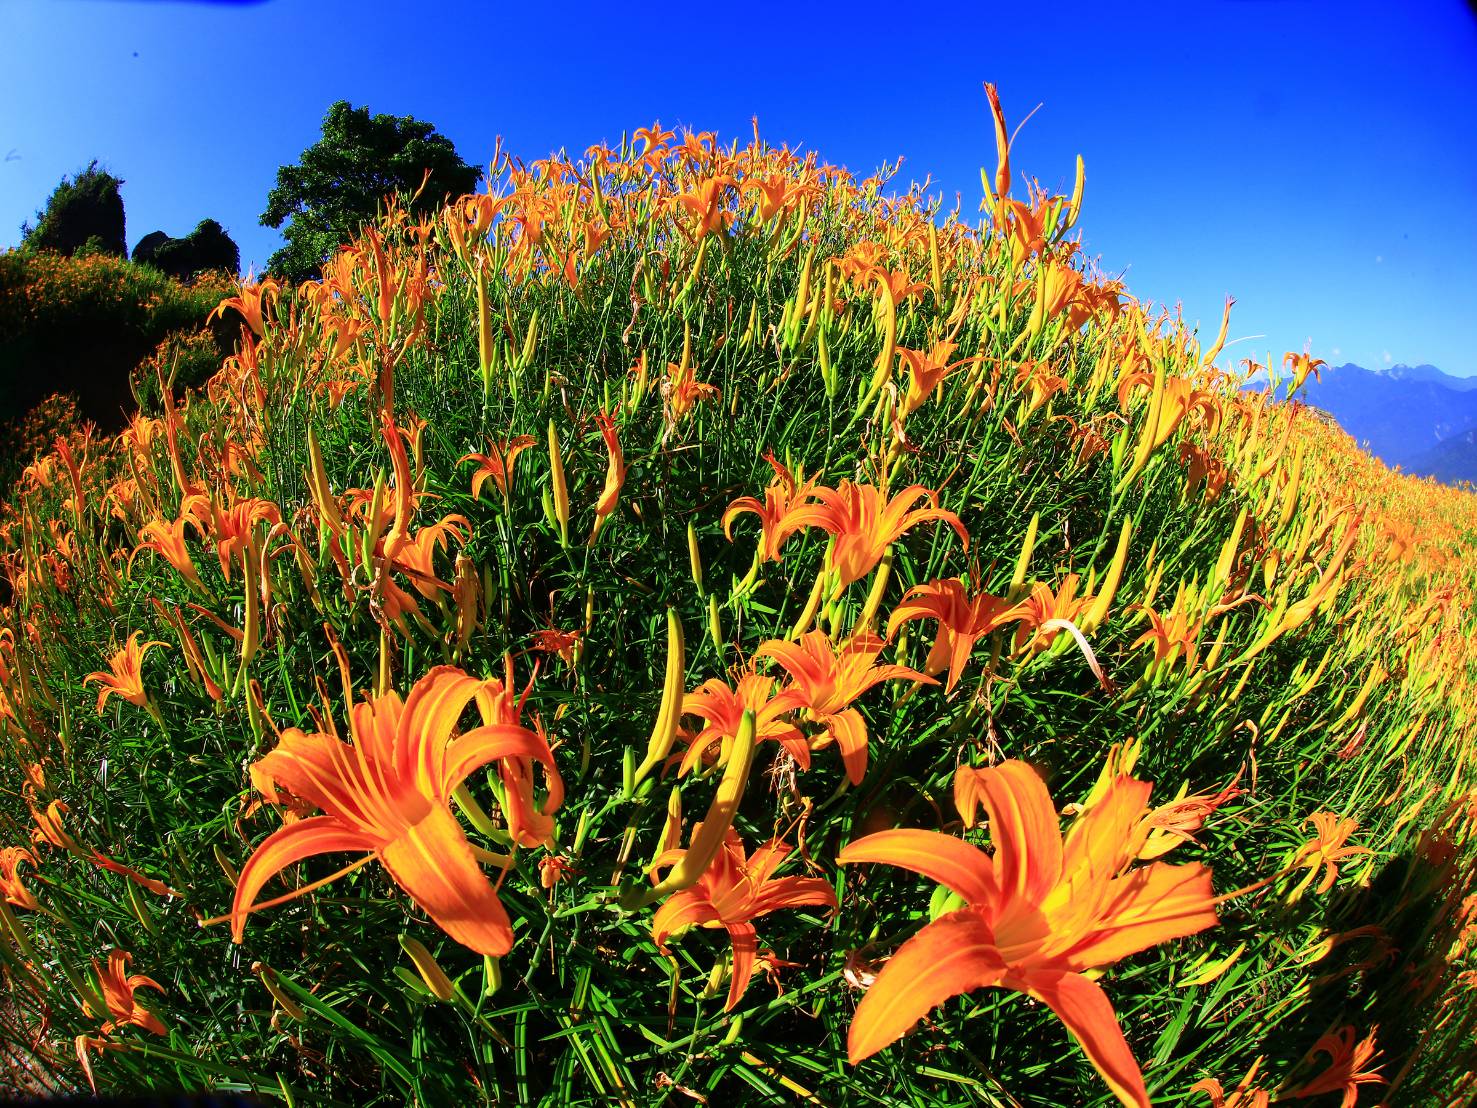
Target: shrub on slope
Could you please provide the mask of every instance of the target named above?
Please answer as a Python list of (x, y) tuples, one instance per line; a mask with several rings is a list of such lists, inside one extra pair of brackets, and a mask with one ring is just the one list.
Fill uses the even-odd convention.
[[(232, 284), (224, 275), (208, 275), (188, 288), (154, 270), (103, 254), (69, 257), (49, 251), (24, 249), (0, 253), (0, 416), (15, 422), (49, 395), (74, 392), (82, 416), (113, 432), (121, 428), (135, 405), (130, 389), (131, 374), (168, 339), (199, 332)], [(203, 384), (206, 364), (218, 368), (221, 355), (231, 348), (232, 329), (220, 324), (210, 333), (211, 356), (205, 361), (188, 357), (176, 368), (173, 357), (163, 371), (174, 372), (178, 386)], [(32, 457), (26, 456), (6, 477), (6, 485)]]

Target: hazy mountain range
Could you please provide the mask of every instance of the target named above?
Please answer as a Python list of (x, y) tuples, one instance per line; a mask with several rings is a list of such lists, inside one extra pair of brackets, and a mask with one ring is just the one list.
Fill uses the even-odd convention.
[(1323, 369), (1321, 381), (1307, 379), (1305, 401), (1331, 414), (1344, 429), (1387, 464), (1420, 476), (1432, 476), (1449, 483), (1465, 480), (1477, 482), (1477, 377), (1453, 377), (1430, 365), (1400, 365), (1374, 370), (1348, 364)]

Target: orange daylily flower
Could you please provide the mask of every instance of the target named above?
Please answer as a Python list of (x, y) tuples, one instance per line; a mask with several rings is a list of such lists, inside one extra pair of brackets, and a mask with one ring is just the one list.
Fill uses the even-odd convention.
[(888, 271), (878, 270), (876, 276), (879, 288), (885, 286), (886, 291), (891, 297), (893, 304), (900, 307), (905, 300), (929, 290), (930, 286), (925, 282), (913, 280), (905, 267)]
[[(785, 535), (810, 526), (821, 527), (833, 536), (834, 542), (827, 556), (828, 566), (839, 573), (842, 586), (850, 584), (869, 574), (881, 560), (888, 546), (915, 525), (931, 520), (947, 522), (959, 536), (967, 551), (969, 544), (968, 532), (955, 513), (936, 507), (937, 495), (920, 485), (910, 486), (888, 500), (885, 492), (873, 485), (860, 485), (844, 479), (837, 488), (817, 487), (812, 494), (817, 502), (800, 506), (789, 513), (782, 526)], [(913, 507), (921, 499), (927, 501), (931, 507), (918, 509)]]
[(758, 515), (761, 521), (760, 554), (761, 561), (780, 561), (780, 547), (795, 530), (787, 526), (788, 518), (793, 511), (810, 499), (815, 486), (813, 480), (803, 479), (803, 473), (793, 473), (770, 453), (765, 453), (765, 459), (775, 471), (776, 476), (766, 488), (763, 503), (753, 497), (741, 497), (733, 501), (724, 512), (722, 523), (726, 537), (732, 542), (732, 522), (739, 515), (747, 512)]
[[(999, 617), (997, 623), (1001, 625), (1012, 622), (1018, 623), (1013, 646), (1017, 654), (1027, 651), (1040, 652), (1051, 646), (1061, 628), (1051, 621), (1061, 620), (1075, 623), (1081, 614), (1093, 603), (1094, 597), (1087, 595), (1079, 597), (1075, 594), (1080, 581), (1079, 574), (1070, 573), (1063, 580), (1059, 590), (1053, 591), (1049, 585), (1039, 582), (1033, 584), (1027, 597)], [(1050, 624), (1052, 629), (1043, 630), (1044, 625)]]
[(1028, 325), (1028, 333), (1035, 335), (1051, 320), (1064, 315), (1064, 333), (1075, 333), (1097, 310), (1096, 298), (1089, 293), (1092, 287), (1084, 282), (1079, 272), (1052, 259), (1039, 269), (1039, 290)]
[(106, 970), (94, 958), (92, 962), (108, 1012), (108, 1020), (100, 1028), (104, 1035), (122, 1027), (132, 1025), (161, 1036), (167, 1033), (159, 1018), (140, 1005), (135, 995), (137, 988), (148, 987), (164, 993), (163, 987), (150, 977), (140, 974), (128, 975), (127, 970), (131, 955), (120, 949), (114, 949), (109, 956)]
[(68, 811), (68, 806), (60, 800), (53, 800), (43, 811), (32, 808), (32, 814), (36, 827), (32, 832), (32, 841), (37, 844), (44, 843), (80, 856), (86, 856), (85, 852), (66, 830), (62, 822), (62, 815)]
[(30, 890), (26, 888), (19, 874), (19, 866), (24, 863), (35, 869), (39, 866), (38, 860), (31, 850), (23, 846), (8, 846), (0, 849), (0, 893), (9, 904), (32, 910), (39, 909), (39, 904)]
[(1188, 1092), (1205, 1092), (1211, 1098), (1211, 1108), (1270, 1108), (1270, 1092), (1252, 1087), (1262, 1060), (1259, 1056), (1253, 1063), (1245, 1076), (1228, 1095), (1218, 1080), (1214, 1078), (1206, 1078), (1192, 1085)]
[(239, 942), (260, 890), (272, 876), (296, 862), (324, 853), (365, 852), (378, 859), (398, 885), (453, 939), (480, 953), (501, 956), (511, 948), (513, 935), (510, 921), (450, 806), (451, 795), (479, 766), (512, 758), (536, 759), (555, 771), (547, 742), (528, 728), (501, 720), (453, 736), (461, 714), (472, 699), (496, 698), (502, 683), (475, 679), (452, 666), (437, 666), (417, 682), (404, 702), (393, 690), (351, 707), (352, 745), (331, 734), (284, 730), (276, 747), (252, 765), (252, 777), (321, 810), (323, 814), (287, 823), (260, 844), (241, 870), (230, 915), (234, 940)]
[(1185, 795), (1189, 786), (1184, 786), (1176, 799), (1153, 809), (1145, 816), (1144, 824), (1148, 831), (1147, 839), (1136, 855), (1140, 861), (1153, 861), (1181, 844), (1195, 842), (1194, 833), (1202, 828), (1206, 820), (1224, 805), (1244, 792), (1237, 783), (1238, 778), (1225, 788), (1213, 793), (1208, 792)]
[(720, 175), (710, 179), (699, 182), (689, 191), (675, 197), (675, 203), (686, 210), (693, 220), (693, 228), (688, 237), (695, 241), (712, 232), (723, 230), (734, 216), (724, 209), (727, 189), (738, 184), (732, 176)]
[(233, 497), (223, 509), (212, 498), (202, 493), (195, 493), (185, 498), (181, 508), (181, 518), (188, 516), (196, 525), (198, 532), (215, 540), (222, 574), (229, 582), (232, 560), (248, 548), (252, 533), (259, 522), (278, 524), (282, 523), (280, 509), (273, 501), (254, 497)]
[(1003, 224), (1010, 244), (1012, 259), (1015, 265), (1019, 266), (1031, 255), (1045, 252), (1046, 220), (1051, 211), (1051, 201), (1045, 197), (1040, 198), (1033, 207), (1019, 201), (1002, 197), (998, 209), (998, 219)]
[(923, 669), (930, 677), (948, 669), (946, 692), (952, 691), (963, 671), (978, 639), (998, 627), (1001, 615), (1012, 607), (1007, 600), (982, 592), (970, 598), (962, 582), (955, 578), (930, 582), (910, 589), (891, 613), (888, 624), (888, 638), (892, 636), (902, 624), (911, 620), (934, 619), (938, 623), (936, 638)]
[(1047, 788), (1034, 768), (1014, 759), (974, 774), (996, 847), (993, 857), (957, 838), (932, 831), (901, 829), (872, 834), (847, 845), (838, 856), (838, 863), (879, 862), (910, 869), (944, 884), (967, 904), (925, 926), (893, 955), (859, 1004), (849, 1032), (848, 1055), (854, 1065), (898, 1039), (929, 1011), (955, 995), (986, 987), (1014, 988), (1046, 1004), (1060, 1017), (1123, 1105), (1150, 1108), (1145, 1084), (1102, 986), (1084, 974), (1157, 944), (1198, 932), (1217, 923), (1210, 872), (1198, 863), (1133, 867), (1132, 837), (1148, 800), (1151, 784), (1120, 774), (1098, 802), (1075, 820), (1064, 840)]
[(1183, 658), (1186, 668), (1192, 671), (1197, 667), (1199, 659), (1199, 642), (1204, 620), (1191, 621), (1185, 609), (1182, 592), (1169, 615), (1165, 616), (1145, 605), (1132, 606), (1147, 615), (1151, 626), (1129, 645), (1129, 649), (1134, 650), (1149, 644), (1155, 653), (1152, 664), (1156, 668), (1170, 666), (1178, 659)]
[(1378, 1028), (1374, 1026), (1366, 1038), (1356, 1042), (1354, 1026), (1346, 1025), (1336, 1032), (1323, 1035), (1315, 1044), (1310, 1054), (1327, 1053), (1330, 1062), (1324, 1072), (1291, 1094), (1294, 1098), (1301, 1099), (1333, 1093), (1342, 1093), (1340, 1108), (1354, 1108), (1359, 1098), (1359, 1086), (1365, 1084), (1388, 1084), (1387, 1080), (1378, 1072), (1380, 1067), (1368, 1068), (1380, 1054), (1376, 1044)]
[(477, 461), (477, 467), (471, 476), (471, 494), (475, 500), (482, 492), (483, 483), (492, 476), (492, 482), (504, 496), (508, 496), (508, 487), (513, 479), (513, 462), (517, 461), (518, 456), (535, 444), (532, 434), (522, 434), (504, 442), (487, 442), (493, 454), (464, 454), (459, 461)]
[(668, 141), (675, 136), (675, 132), (663, 129), (659, 121), (655, 121), (651, 127), (637, 128), (634, 132), (634, 137), (642, 142), (642, 155), (646, 154), (654, 149), (665, 146)]
[(591, 538), (597, 533), (604, 520), (614, 509), (625, 480), (627, 469), (613, 419), (608, 413), (601, 411), (596, 417), (608, 454), (608, 466), (604, 485), (595, 507), (596, 522)]
[(546, 890), (552, 890), (556, 884), (570, 877), (579, 873), (562, 855), (548, 855), (539, 860), (540, 886)]
[[(516, 844), (528, 847), (541, 845), (554, 849), (554, 813), (563, 805), (564, 785), (554, 764), (541, 721), (535, 716), (532, 730), (541, 745), (542, 755), (515, 754), (498, 760), (498, 772), (503, 788), (503, 804), (509, 832)], [(484, 723), (491, 726), (522, 727), (522, 714), (527, 697), (532, 687), (532, 677), (521, 696), (515, 695), (511, 658), (506, 660), (505, 680), (488, 679), (477, 692), (477, 706)], [(541, 803), (534, 794), (534, 761), (544, 765), (546, 794)]]
[(84, 676), (83, 685), (96, 681), (100, 686), (97, 703), (97, 714), (102, 715), (108, 696), (116, 695), (129, 702), (141, 707), (150, 708), (150, 700), (142, 682), (141, 667), (148, 650), (168, 645), (160, 641), (150, 641), (139, 645), (140, 632), (135, 631), (129, 637), (124, 647), (113, 654), (109, 661), (110, 671), (96, 671)]
[[(92, 962), (108, 1017), (101, 1026), (97, 1036), (78, 1035), (74, 1041), (76, 1055), (90, 1086), (97, 1091), (88, 1054), (89, 1049), (105, 1049), (112, 1045), (107, 1038), (113, 1031), (132, 1024), (159, 1036), (167, 1035), (167, 1030), (157, 1016), (140, 1005), (135, 995), (137, 989), (147, 987), (163, 992), (163, 987), (150, 977), (140, 974), (127, 975), (127, 968), (132, 955), (115, 948), (109, 956), (107, 968), (103, 968), (95, 958)], [(91, 1016), (100, 1017), (102, 1013), (92, 1012), (90, 1003), (84, 1000), (82, 1007)]]
[[(819, 878), (772, 876), (793, 848), (778, 840), (770, 840), (748, 856), (739, 835), (730, 827), (717, 855), (692, 887), (672, 894), (653, 915), (652, 938), (664, 953), (668, 938), (692, 925), (726, 929), (732, 942), (733, 956), (730, 986), (724, 1011), (733, 1011), (751, 980), (757, 949), (757, 933), (752, 921), (777, 909), (814, 905), (836, 909), (837, 902), (829, 881)], [(665, 852), (653, 868), (675, 864), (686, 851), (675, 849)]]
[(1339, 863), (1348, 858), (1373, 853), (1369, 848), (1346, 845), (1348, 839), (1359, 827), (1358, 821), (1353, 818), (1342, 818), (1333, 812), (1321, 811), (1310, 816), (1305, 822), (1314, 824), (1316, 835), (1299, 848), (1289, 868), (1307, 867), (1309, 872), (1289, 895), (1289, 902), (1295, 902), (1308, 887), (1322, 868), (1323, 878), (1314, 891), (1321, 895), (1332, 889), (1338, 878)]
[(464, 517), (452, 513), (436, 523), (423, 527), (404, 542), (392, 560), (395, 569), (407, 575), (418, 592), (427, 599), (434, 599), (439, 593), (451, 590), (451, 586), (436, 576), (434, 569), (434, 557), (437, 552), (446, 550), (449, 537), (457, 539), (458, 544), (465, 546), (471, 527)]
[(254, 334), (260, 337), (264, 334), (264, 311), (267, 305), (276, 298), (280, 291), (279, 284), (270, 278), (255, 283), (249, 278), (239, 284), (239, 290), (236, 296), (223, 299), (211, 314), (210, 320), (218, 316), (224, 320), (226, 308), (235, 308), (243, 318)]
[(885, 643), (870, 633), (854, 636), (838, 649), (823, 631), (814, 630), (803, 635), (798, 643), (769, 639), (755, 651), (754, 658), (770, 657), (786, 670), (792, 682), (780, 695), (790, 694), (797, 706), (805, 708), (806, 718), (825, 728), (824, 738), (812, 742), (813, 749), (835, 741), (852, 784), (859, 784), (865, 775), (868, 758), (868, 735), (864, 718), (851, 704), (871, 687), (885, 680), (912, 680), (934, 685), (938, 682), (910, 668), (898, 665), (874, 665), (875, 659)]
[(1289, 352), (1284, 355), (1284, 367), (1290, 366), (1292, 370), (1292, 382), (1289, 390), (1289, 394), (1296, 391), (1303, 385), (1310, 373), (1316, 381), (1321, 381), (1320, 369), (1326, 367), (1327, 363), (1322, 359), (1314, 359), (1306, 352), (1299, 354)]
[(184, 541), (185, 526), (189, 524), (199, 530), (200, 526), (193, 516), (182, 514), (177, 520), (170, 522), (160, 519), (154, 519), (144, 524), (139, 533), (145, 541), (139, 543), (134, 554), (144, 550), (152, 550), (164, 557), (187, 581), (203, 590), (203, 585)]
[(949, 359), (957, 348), (957, 344), (949, 341), (938, 341), (928, 352), (900, 347), (896, 351), (897, 357), (907, 363), (909, 371), (909, 379), (904, 402), (904, 415), (911, 414), (925, 403), (939, 383), (954, 370), (979, 360), (972, 357), (950, 363)]
[(776, 172), (765, 178), (747, 178), (741, 186), (744, 190), (759, 193), (758, 215), (759, 221), (764, 223), (793, 206), (798, 200), (813, 195), (816, 191), (815, 186), (795, 181), (782, 172)]
[(661, 388), (665, 401), (668, 426), (673, 426), (694, 408), (699, 401), (720, 396), (720, 390), (712, 384), (695, 380), (695, 368), (687, 364), (685, 357), (682, 363), (667, 363), (667, 376), (661, 381)]
[(583, 632), (577, 629), (565, 631), (554, 628), (547, 628), (535, 632), (531, 637), (530, 650), (557, 656), (567, 665), (573, 665), (576, 660), (577, 652), (583, 639)]
[[(744, 712), (751, 711), (755, 714), (755, 743), (770, 740), (780, 743), (804, 770), (810, 767), (810, 747), (803, 734), (785, 717), (803, 702), (804, 694), (794, 687), (775, 693), (775, 680), (749, 670), (739, 677), (736, 688), (732, 688), (720, 678), (712, 678), (684, 697), (681, 713), (699, 716), (705, 724), (692, 738), (679, 767), (679, 774), (687, 774), (711, 752), (724, 757), (737, 736)], [(715, 741), (720, 743), (720, 751), (709, 751)]]
[(1068, 386), (1067, 379), (1052, 371), (1050, 364), (1034, 361), (1029, 361), (1021, 364), (1016, 373), (1016, 383), (1024, 388), (1027, 393), (1024, 412), (1021, 418), (1022, 422), (1044, 406), (1056, 394), (1065, 390)]

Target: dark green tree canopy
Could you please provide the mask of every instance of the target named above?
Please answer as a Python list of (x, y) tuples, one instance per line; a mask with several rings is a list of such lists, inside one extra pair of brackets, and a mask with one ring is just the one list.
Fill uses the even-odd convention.
[(223, 270), (235, 277), (239, 271), (239, 248), (216, 220), (206, 219), (201, 221), (189, 235), (182, 238), (172, 238), (158, 231), (144, 237), (134, 248), (133, 260), (153, 267), (181, 281), (189, 281), (198, 274), (210, 270)]
[(432, 124), (408, 116), (372, 115), (366, 107), (356, 108), (341, 100), (330, 107), (323, 122), (322, 138), (303, 153), (298, 163), (281, 167), (260, 222), (275, 229), (286, 223), (286, 245), (269, 259), (269, 269), (298, 282), (318, 275), (322, 263), (357, 232), (362, 223), (374, 217), (387, 195), (400, 194), (407, 199), (420, 188), (427, 169), (431, 175), (410, 210), (416, 215), (439, 205), (446, 198), (474, 190), (480, 173), (461, 159), (450, 140), (437, 132)]
[(50, 249), (70, 256), (80, 251), (109, 253), (120, 257), (127, 257), (124, 206), (120, 190), (123, 181), (98, 167), (95, 159), (72, 179), (64, 178), (51, 195), (44, 209), (37, 213), (37, 225), (23, 224), (21, 229), (25, 245), (34, 249)]

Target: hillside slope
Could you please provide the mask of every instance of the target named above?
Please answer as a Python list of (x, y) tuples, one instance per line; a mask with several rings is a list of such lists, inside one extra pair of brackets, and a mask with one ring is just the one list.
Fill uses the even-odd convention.
[(113, 439), (70, 433), (28, 470), (0, 525), (0, 771), (2, 1066), (57, 1087), (239, 1089), (298, 1104), (1097, 1104), (1204, 1103), (1206, 1091), (1429, 1105), (1468, 1103), (1477, 1087), (1477, 635), (1477, 496), (1389, 471), (1307, 407), (1240, 391), (1211, 343), (1137, 303), (1083, 259), (1074, 231), (1083, 196), (1011, 195), (1005, 120), (996, 114), (1000, 146), (983, 222), (942, 216), (929, 198), (765, 145), (648, 130), (632, 145), (497, 167), (490, 194), (465, 197), (422, 225), (393, 210), (299, 289), (244, 283), (226, 305), (240, 342), (201, 392), (148, 409)]

